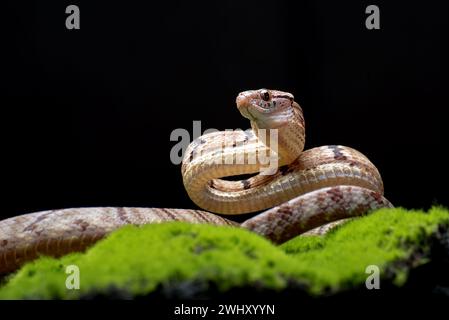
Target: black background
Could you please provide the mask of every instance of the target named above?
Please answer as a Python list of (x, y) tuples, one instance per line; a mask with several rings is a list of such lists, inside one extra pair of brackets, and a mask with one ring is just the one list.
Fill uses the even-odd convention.
[[(170, 141), (170, 133), (177, 128), (184, 128), (192, 133), (192, 120), (201, 120), (203, 129), (248, 128), (248, 123), (235, 108), (235, 97), (239, 91), (264, 87), (292, 92), (304, 110), (307, 129), (306, 148), (329, 144), (342, 144), (359, 149), (377, 165), (384, 179), (386, 197), (396, 205), (411, 208), (427, 208), (434, 204), (449, 205), (447, 194), (447, 147), (448, 69), (448, 1), (324, 1), (222, 1), (198, 3), (191, 1), (168, 2), (90, 1), (3, 1), (1, 5), (2, 54), (1, 121), (2, 190), (0, 218), (46, 209), (85, 206), (133, 206), (194, 208), (183, 187), (179, 166), (170, 163), (170, 150), (176, 143)], [(81, 12), (81, 30), (65, 29), (65, 7), (70, 4), (78, 4)], [(380, 7), (381, 30), (367, 30), (365, 9), (371, 3)]]

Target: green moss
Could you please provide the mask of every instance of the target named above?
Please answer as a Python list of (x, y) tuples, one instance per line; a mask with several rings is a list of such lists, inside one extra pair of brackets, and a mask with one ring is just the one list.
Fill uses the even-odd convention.
[[(229, 227), (219, 227), (204, 225), (191, 225), (183, 223), (169, 223), (139, 227), (129, 226), (117, 231), (84, 254), (69, 255), (60, 259), (43, 259), (27, 265), (0, 290), (0, 298), (35, 297), (49, 298), (54, 297), (74, 298), (87, 293), (91, 290), (106, 291), (111, 287), (124, 288), (135, 295), (150, 293), (159, 283), (177, 282), (197, 278), (213, 281), (222, 290), (232, 287), (261, 281), (263, 286), (276, 288), (285, 286), (285, 279), (281, 278), (282, 273), (288, 274), (293, 272), (294, 265), (286, 254), (262, 238), (247, 231)], [(65, 289), (65, 266), (76, 263), (80, 270), (81, 287), (79, 291), (70, 291)]]
[[(157, 224), (140, 227), (128, 226), (117, 231), (98, 243), (85, 253), (71, 254), (59, 259), (43, 258), (28, 264), (11, 277), (0, 289), (0, 298), (77, 298), (94, 292), (107, 294), (113, 288), (126, 292), (131, 296), (147, 295), (160, 287), (194, 281), (199, 281), (208, 285), (212, 284), (220, 291), (226, 291), (233, 288), (252, 287), (281, 290), (295, 283), (304, 285), (310, 294), (319, 294), (325, 290), (336, 291), (363, 285), (367, 276), (365, 270), (368, 265), (378, 265), (383, 276), (392, 275), (393, 284), (400, 285), (406, 281), (409, 268), (426, 261), (422, 258), (411, 262), (411, 258), (418, 249), (424, 255), (429, 251), (430, 239), (440, 226), (449, 226), (449, 212), (440, 208), (433, 208), (427, 214), (420, 211), (407, 211), (403, 209), (383, 209), (363, 218), (354, 220), (342, 226), (323, 237), (298, 237), (280, 246), (275, 246), (259, 236), (237, 228), (179, 223)], [(80, 290), (67, 290), (65, 286), (66, 276), (65, 267), (74, 264), (80, 268)]]
[[(397, 285), (403, 284), (407, 278), (407, 272), (410, 268), (426, 262), (426, 260), (411, 261), (412, 254), (418, 251), (428, 252), (431, 243), (430, 239), (437, 231), (439, 227), (449, 227), (449, 212), (440, 208), (432, 208), (426, 215), (421, 211), (407, 211), (403, 209), (382, 209), (371, 215), (363, 218), (353, 220), (322, 238), (311, 238), (297, 237), (282, 245), (281, 248), (292, 257), (299, 261), (297, 271), (301, 272), (301, 278), (309, 279), (312, 292), (318, 293), (327, 286), (334, 290), (339, 290), (351, 287), (363, 283), (368, 275), (365, 271), (367, 266), (372, 265), (378, 266), (382, 274), (393, 273), (393, 282)], [(400, 261), (409, 261), (405, 264)]]

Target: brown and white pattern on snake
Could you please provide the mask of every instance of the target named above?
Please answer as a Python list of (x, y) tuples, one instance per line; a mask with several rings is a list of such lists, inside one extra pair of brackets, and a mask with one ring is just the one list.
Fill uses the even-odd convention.
[(319, 177), (314, 178), (307, 175), (307, 172), (320, 172), (320, 167), (325, 174), (327, 174), (326, 179), (330, 179), (329, 171), (324, 168), (331, 165), (335, 167), (337, 163), (342, 165), (340, 167), (342, 171), (340, 173), (336, 172), (334, 178), (340, 176), (351, 174), (365, 180), (367, 185), (371, 185), (371, 188), (379, 192), (383, 193), (383, 185), (378, 171), (365, 156), (356, 150), (348, 147), (340, 146), (323, 146), (304, 151), (297, 160), (291, 164), (280, 167), (274, 175), (269, 176), (257, 175), (241, 181), (231, 181), (219, 179), (215, 179), (210, 181), (211, 188), (226, 192), (235, 192), (270, 184), (274, 184), (285, 176), (292, 176), (292, 181), (297, 179), (292, 175), (305, 175), (308, 180), (319, 179)]
[[(187, 165), (194, 161), (199, 163), (205, 160), (204, 158), (213, 158), (215, 162), (215, 157), (224, 155), (225, 151), (232, 150), (236, 151), (236, 154), (239, 149), (234, 148), (244, 148), (258, 143), (258, 139), (252, 130), (248, 129), (249, 130), (238, 130), (214, 132), (204, 135), (194, 140), (186, 149), (184, 159), (180, 173), (184, 174)], [(241, 160), (246, 164), (248, 161), (248, 157)], [(235, 158), (233, 160), (233, 165), (237, 162)], [(221, 163), (225, 162), (223, 158)], [(264, 150), (268, 150), (266, 147)]]
[(40, 255), (60, 256), (73, 251), (81, 251), (113, 231), (125, 225), (141, 225), (151, 223), (158, 223), (170, 221), (181, 221), (191, 223), (201, 223), (234, 226), (238, 224), (214, 214), (199, 210), (152, 208), (130, 208), (101, 207), (97, 208), (80, 208), (46, 211), (23, 215), (0, 221), (0, 274), (14, 270), (25, 262), (36, 258)]
[(363, 188), (352, 186), (337, 186), (317, 190), (291, 200), (279, 206), (266, 211), (242, 223), (241, 226), (267, 238), (276, 243), (282, 243), (298, 235), (327, 223), (341, 219), (351, 218), (368, 213), (373, 210), (386, 207), (392, 207), (391, 203), (380, 194), (374, 191)]
[[(231, 181), (220, 179), (211, 179), (207, 180), (206, 188), (201, 191), (202, 196), (210, 202), (218, 204), (213, 208), (206, 208), (210, 210), (232, 214), (232, 208), (236, 206), (234, 202), (238, 200), (241, 211), (244, 207), (246, 212), (251, 212), (263, 210), (269, 208), (316, 189), (330, 186), (343, 185), (353, 185), (367, 188), (383, 194), (383, 183), (377, 168), (362, 154), (356, 150), (343, 146), (323, 146), (303, 151), (298, 159), (291, 164), (281, 167), (276, 174), (268, 176), (258, 175), (239, 181)], [(187, 185), (193, 180), (197, 183), (196, 193), (201, 194), (198, 190), (202, 185), (201, 181), (207, 174), (202, 174), (204, 170), (202, 166), (192, 163), (190, 168), (190, 164), (186, 164), (184, 178)], [(200, 162), (207, 161), (203, 157)]]

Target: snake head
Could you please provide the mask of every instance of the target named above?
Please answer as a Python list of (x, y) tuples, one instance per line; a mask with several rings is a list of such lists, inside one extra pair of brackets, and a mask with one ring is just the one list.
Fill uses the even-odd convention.
[(278, 128), (291, 121), (291, 118), (297, 116), (298, 112), (302, 115), (302, 111), (299, 105), (294, 100), (294, 96), (290, 93), (276, 90), (260, 89), (258, 90), (250, 90), (242, 92), (237, 96), (236, 103), (241, 114), (248, 119), (259, 128), (263, 129)]

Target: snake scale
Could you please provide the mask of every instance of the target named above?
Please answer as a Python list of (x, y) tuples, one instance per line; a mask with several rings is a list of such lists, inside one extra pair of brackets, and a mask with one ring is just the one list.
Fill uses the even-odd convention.
[[(302, 109), (290, 93), (274, 90), (261, 89), (245, 91), (238, 95), (236, 102), (239, 112), (251, 122), (251, 130), (222, 131), (206, 134), (194, 140), (188, 147), (184, 155), (181, 171), (184, 185), (190, 198), (200, 207), (208, 211), (184, 209), (109, 207), (62, 209), (31, 213), (0, 221), (0, 274), (14, 271), (26, 262), (34, 259), (41, 255), (60, 256), (70, 252), (83, 250), (119, 227), (130, 224), (138, 225), (171, 221), (180, 221), (240, 227), (253, 231), (277, 243), (281, 243), (295, 236), (313, 229), (323, 232), (331, 226), (331, 222), (363, 215), (374, 209), (393, 206), (383, 195), (383, 183), (377, 168), (361, 153), (351, 148), (337, 145), (319, 147), (303, 151), (305, 140), (305, 126)], [(239, 224), (214, 213), (232, 215), (266, 210)], [(261, 155), (273, 155), (278, 164), (272, 174), (263, 174), (262, 170), (266, 162)], [(277, 133), (277, 139), (272, 140), (264, 136), (269, 129)], [(251, 174), (250, 178), (235, 180), (227, 180), (223, 178)]]

